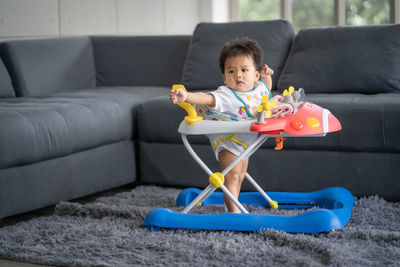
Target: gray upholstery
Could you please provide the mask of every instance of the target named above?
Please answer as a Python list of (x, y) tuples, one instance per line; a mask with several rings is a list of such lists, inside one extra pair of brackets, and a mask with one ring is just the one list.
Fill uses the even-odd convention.
[(184, 63), (190, 39), (190, 36), (173, 36), (121, 37), (117, 38), (104, 36), (99, 36), (95, 37), (91, 37), (95, 58), (98, 86), (124, 86), (128, 85), (147, 86), (169, 86), (173, 83), (180, 83)]
[(200, 23), (194, 31), (191, 43), (183, 74), (183, 82), (188, 90), (199, 90), (214, 89), (223, 84), (221, 72), (219, 68), (218, 60), (220, 51), (224, 43), (234, 38), (243, 37), (248, 37), (257, 41), (264, 52), (264, 62), (270, 66), (275, 72), (272, 89), (276, 88), (277, 77), (279, 77), (280, 73), (294, 37), (294, 30), (292, 26), (288, 21), (282, 20), (276, 20), (274, 21), (240, 22), (230, 23)]
[(0, 57), (0, 98), (7, 97), (14, 97), (15, 95), (15, 93), (7, 70), (4, 65)]
[(13, 83), (18, 96), (43, 96), (62, 91), (75, 91), (95, 86), (95, 73), (92, 47), (88, 37), (70, 37), (66, 38), (26, 40), (20, 40), (4, 42), (2, 57), (7, 67), (10, 71)]
[(297, 35), (290, 55), (286, 63), (278, 84), (279, 91), (291, 86), (306, 88), (309, 93), (363, 93), (370, 94), (400, 91), (400, 33), (400, 25), (382, 25), (378, 26), (342, 27), (311, 28), (300, 31)]
[(26, 98), (16, 101), (0, 102), (0, 144), (0, 168), (6, 168), (28, 164), (70, 154), (123, 140), (131, 139), (132, 125), (131, 114), (127, 114), (117, 102), (98, 98), (46, 98), (40, 99)]
[(4, 169), (0, 169), (0, 219), (12, 215), (30, 211), (56, 204), (60, 201), (74, 199), (87, 195), (135, 182), (137, 169), (133, 142), (128, 140), (105, 145), (71, 154), (63, 157), (58, 157), (31, 164)]
[(168, 93), (170, 89), (169, 87), (159, 86), (102, 86), (100, 87), (96, 87), (96, 89), (84, 89), (79, 91), (71, 92), (65, 92), (54, 94), (53, 96), (69, 98), (85, 98), (94, 99), (92, 98), (107, 99), (113, 101), (117, 103), (123, 108), (127, 110), (133, 111), (132, 108), (150, 98), (161, 95), (164, 95)]
[(66, 98), (71, 98), (79, 100), (82, 99), (98, 99), (112, 102), (120, 106), (124, 110), (124, 114), (128, 117), (129, 122), (124, 127), (129, 132), (128, 137), (136, 139), (137, 137), (136, 133), (137, 129), (137, 119), (136, 110), (138, 105), (144, 102), (148, 99), (154, 97), (167, 94), (169, 91), (169, 87), (155, 86), (104, 86), (102, 87), (98, 87), (94, 90), (92, 89), (82, 90), (74, 92), (67, 92), (55, 94), (54, 96)]

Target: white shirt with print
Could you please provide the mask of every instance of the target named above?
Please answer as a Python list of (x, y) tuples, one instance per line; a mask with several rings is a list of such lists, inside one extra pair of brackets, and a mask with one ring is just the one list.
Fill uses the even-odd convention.
[[(197, 109), (199, 115), (203, 116), (204, 119), (209, 120), (221, 120), (226, 121), (231, 120), (235, 121), (240, 120), (244, 120), (255, 119), (256, 111), (258, 105), (262, 104), (262, 97), (265, 95), (269, 96), (269, 90), (264, 83), (257, 81), (255, 88), (252, 89), (246, 92), (242, 92), (234, 91), (226, 86), (220, 86), (217, 90), (210, 92), (215, 98), (215, 107), (202, 106), (198, 106)], [(252, 116), (249, 115), (244, 106), (244, 102), (247, 106), (248, 110)]]

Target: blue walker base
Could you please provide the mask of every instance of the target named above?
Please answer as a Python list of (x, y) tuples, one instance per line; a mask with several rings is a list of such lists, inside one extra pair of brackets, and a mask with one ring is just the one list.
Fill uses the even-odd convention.
[[(333, 187), (322, 190), (308, 193), (274, 192), (266, 193), (279, 204), (279, 209), (307, 209), (315, 206), (319, 208), (300, 214), (291, 216), (285, 215), (255, 214), (232, 214), (228, 213), (212, 214), (185, 214), (172, 211), (173, 210), (163, 208), (155, 209), (148, 213), (143, 225), (153, 231), (159, 228), (189, 229), (198, 230), (219, 230), (242, 231), (256, 231), (270, 229), (294, 233), (315, 233), (324, 232), (336, 229), (343, 229), (350, 218), (354, 200), (352, 194), (346, 189), (339, 187)], [(239, 201), (245, 205), (252, 205), (269, 207), (268, 202), (257, 192), (247, 192), (239, 194)], [(187, 206), (202, 191), (196, 188), (187, 188), (180, 193), (176, 201), (179, 206)], [(213, 192), (201, 205), (224, 205), (223, 195), (221, 192)]]

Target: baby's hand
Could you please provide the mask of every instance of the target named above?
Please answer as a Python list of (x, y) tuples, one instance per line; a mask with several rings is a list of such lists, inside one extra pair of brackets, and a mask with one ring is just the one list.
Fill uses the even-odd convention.
[(187, 99), (187, 92), (186, 92), (182, 89), (177, 89), (175, 90), (171, 90), (169, 94), (171, 102), (174, 104), (178, 103), (183, 102)]
[(261, 76), (262, 77), (266, 76), (270, 76), (274, 74), (274, 72), (270, 67), (269, 69), (268, 65), (264, 64), (260, 72)]

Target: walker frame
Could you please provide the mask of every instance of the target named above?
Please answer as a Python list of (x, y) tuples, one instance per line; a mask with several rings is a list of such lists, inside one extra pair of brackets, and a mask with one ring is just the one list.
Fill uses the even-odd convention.
[[(250, 214), (239, 200), (243, 194), (246, 204), (264, 205), (268, 203), (274, 209), (278, 209), (278, 202), (269, 196), (247, 172), (245, 177), (258, 191), (251, 193), (241, 193), (237, 200), (224, 185), (224, 176), (240, 161), (253, 155), (266, 140), (271, 137), (319, 137), (341, 129), (340, 123), (329, 111), (309, 102), (304, 102), (296, 113), (289, 115), (284, 118), (275, 118), (265, 119), (262, 115), (262, 121), (216, 121), (202, 120), (191, 105), (187, 103), (178, 104), (187, 111), (188, 115), (180, 124), (178, 131), (181, 135), (183, 144), (191, 156), (197, 163), (209, 176), (209, 185), (202, 191), (191, 188), (183, 190), (177, 199), (177, 204), (185, 206), (181, 213), (176, 213), (166, 209), (157, 209), (150, 212), (146, 217), (144, 225), (153, 230), (160, 228), (173, 228), (196, 229), (252, 231), (270, 228), (290, 232), (300, 232), (309, 233), (326, 231), (334, 229), (343, 228), (350, 218), (354, 200), (350, 192), (343, 188), (336, 187), (310, 193), (269, 193), (289, 205), (283, 208), (300, 208), (294, 206), (301, 201), (309, 204), (321, 205), (326, 208), (314, 210), (301, 215), (293, 216), (284, 216), (261, 214)], [(257, 139), (242, 152), (233, 162), (220, 172), (212, 172), (196, 153), (188, 142), (187, 136), (208, 134), (227, 133), (231, 132), (244, 133), (260, 133)], [(223, 204), (222, 193), (214, 193), (218, 188), (231, 199), (243, 214), (211, 214), (207, 215), (188, 214), (195, 206), (204, 204), (208, 198), (212, 199), (208, 204)]]

